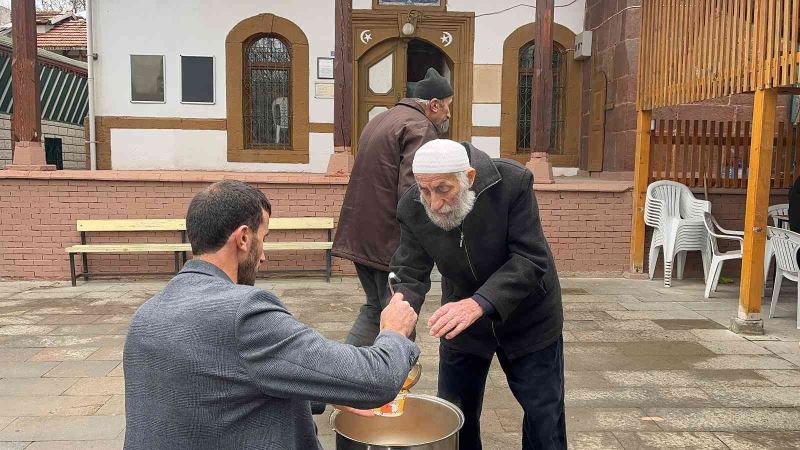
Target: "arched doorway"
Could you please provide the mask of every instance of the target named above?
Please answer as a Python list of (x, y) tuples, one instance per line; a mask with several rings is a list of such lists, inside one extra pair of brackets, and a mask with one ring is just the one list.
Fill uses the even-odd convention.
[(423, 79), (429, 67), (433, 67), (452, 82), (452, 61), (437, 47), (421, 39), (390, 38), (370, 49), (358, 62), (359, 77), (357, 108), (357, 132), (359, 136), (367, 122), (378, 114), (391, 108), (400, 100), (407, 97), (413, 97), (416, 84)]
[(400, 99), (412, 96), (417, 82), (423, 79), (428, 67), (433, 67), (450, 80), (454, 91), (454, 100), (451, 110), (452, 115), (448, 137), (455, 140), (469, 140), (472, 133), (472, 59), (474, 43), (474, 15), (470, 13), (430, 12), (417, 19), (412, 33), (404, 33), (402, 29), (411, 16), (408, 11), (387, 11), (353, 10), (353, 76), (352, 148), (356, 153), (359, 136), (364, 126), (372, 117), (394, 106)]
[(427, 71), (431, 67), (435, 69), (452, 83), (452, 61), (439, 49), (433, 45), (421, 39), (412, 39), (408, 44), (407, 50), (406, 77), (407, 88), (406, 97), (413, 97), (416, 84), (424, 78)]

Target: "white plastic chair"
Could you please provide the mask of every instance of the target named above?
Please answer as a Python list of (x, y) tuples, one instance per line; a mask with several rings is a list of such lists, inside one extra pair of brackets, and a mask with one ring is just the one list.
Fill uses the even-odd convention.
[[(705, 292), (705, 298), (710, 298), (711, 293), (716, 291), (724, 262), (728, 260), (741, 259), (743, 252), (743, 239), (744, 233), (740, 231), (733, 231), (722, 228), (717, 222), (711, 214), (706, 212), (704, 215), (704, 223), (708, 234), (708, 238), (711, 249), (712, 257), (707, 278)], [(717, 239), (735, 240), (739, 242), (739, 249), (725, 252), (721, 252), (718, 246)]]
[(708, 279), (710, 249), (703, 217), (703, 212), (710, 212), (711, 207), (710, 202), (696, 199), (688, 187), (680, 183), (664, 180), (648, 185), (645, 208), (645, 223), (654, 228), (651, 241), (649, 260), (649, 276), (652, 280), (660, 250), (664, 249), (664, 286), (670, 288), (674, 260), (677, 255), (677, 271), (678, 279), (682, 279), (685, 266), (686, 252), (691, 251), (700, 251), (703, 260), (704, 278)]
[(768, 211), (768, 218), (772, 219), (774, 227), (788, 229), (788, 221), (782, 228), (777, 218), (777, 216), (783, 215), (784, 216), (788, 215), (789, 204), (777, 204), (769, 206)]
[(771, 319), (774, 314), (774, 310), (778, 299), (783, 278), (787, 278), (791, 281), (798, 283), (798, 308), (797, 317), (798, 321), (797, 326), (800, 330), (800, 266), (798, 266), (797, 255), (800, 248), (800, 234), (787, 230), (775, 227), (768, 227), (768, 235), (773, 248), (776, 262), (776, 271), (769, 316)]
[[(786, 221), (782, 227), (777, 218), (777, 216), (784, 215), (788, 215), (789, 204), (777, 204), (769, 206), (768, 211), (768, 219), (771, 219), (774, 227), (778, 228), (789, 229), (789, 225)], [(769, 271), (774, 254), (774, 252), (770, 244), (769, 236), (766, 241), (764, 264), (764, 276), (765, 284), (768, 277)]]
[(281, 130), (288, 130), (289, 126), (288, 103), (288, 97), (278, 97), (272, 102), (273, 116), (273, 121), (275, 128), (275, 143), (277, 144), (281, 143)]

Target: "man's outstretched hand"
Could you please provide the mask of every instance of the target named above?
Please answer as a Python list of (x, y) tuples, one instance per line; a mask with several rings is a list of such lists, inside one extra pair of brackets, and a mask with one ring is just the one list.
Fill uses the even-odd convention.
[(380, 331), (389, 330), (397, 332), (404, 336), (409, 337), (416, 327), (418, 317), (416, 313), (408, 302), (404, 301), (402, 293), (397, 293), (391, 299), (389, 303), (384, 309), (381, 314), (380, 321)]
[(480, 305), (472, 298), (470, 298), (457, 302), (448, 303), (439, 308), (432, 316), (427, 323), (431, 328), (430, 334), (435, 337), (439, 338), (443, 336), (447, 339), (453, 339), (483, 316), (484, 312)]

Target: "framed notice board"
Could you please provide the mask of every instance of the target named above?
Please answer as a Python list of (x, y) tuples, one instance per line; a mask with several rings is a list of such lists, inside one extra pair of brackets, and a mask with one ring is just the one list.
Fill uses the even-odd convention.
[(131, 91), (131, 101), (135, 103), (165, 103), (165, 64), (163, 55), (130, 55)]
[(189, 56), (181, 55), (181, 65), (182, 103), (207, 104), (211, 104), (215, 103), (215, 61), (214, 57), (206, 56)]

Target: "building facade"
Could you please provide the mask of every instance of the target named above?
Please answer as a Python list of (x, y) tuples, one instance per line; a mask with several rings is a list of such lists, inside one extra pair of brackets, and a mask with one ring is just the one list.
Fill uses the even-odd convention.
[[(152, 15), (152, 10), (163, 9), (163, 2), (111, 0), (96, 4), (95, 18), (98, 168), (122, 170), (215, 170), (324, 173), (333, 150), (333, 102), (334, 1), (315, 1), (312, 6), (289, 0), (268, 2), (242, 1), (220, 6), (218, 1), (197, 1), (191, 11), (181, 10), (180, 17), (170, 14)], [(353, 152), (357, 152), (358, 133), (368, 119), (408, 95), (430, 66), (450, 77), (455, 93), (450, 138), (470, 142), (494, 156), (504, 155), (527, 161), (530, 152), (529, 131), (535, 9), (507, 0), (488, 3), (476, 0), (428, 0), (412, 2), (392, 0), (353, 0), (352, 29), (353, 78)], [(580, 162), (583, 67), (590, 60), (576, 61), (573, 50), (576, 35), (584, 30), (585, 0), (579, 0), (555, 9), (553, 164), (575, 174)]]
[[(334, 115), (334, 78), (352, 80), (351, 120), (353, 152), (358, 152), (358, 134), (368, 119), (412, 92), (427, 67), (435, 67), (452, 81), (456, 92), (450, 138), (472, 142), (492, 155), (528, 160), (532, 64), (535, 9), (509, 0), (352, 0), (351, 72), (334, 74), (335, 2), (318, 0), (304, 4), (293, 0), (220, 2), (199, 0), (188, 9), (174, 0), (94, 1), (92, 31), (94, 35), (97, 163), (98, 171), (63, 171), (35, 173), (0, 173), (1, 260), (0, 277), (29, 278), (65, 278), (70, 270), (62, 248), (79, 242), (75, 219), (183, 218), (190, 198), (210, 182), (235, 176), (268, 191), (278, 217), (338, 217), (348, 177), (324, 176), (334, 149)], [(637, 0), (564, 0), (555, 7), (553, 67), (553, 153), (550, 157), (559, 175), (590, 174), (617, 180), (564, 177), (556, 184), (534, 184), (542, 222), (561, 274), (620, 275), (630, 268), (631, 181), (635, 144), (637, 79), (641, 17)], [(748, 120), (752, 100), (747, 94), (696, 104), (664, 108), (653, 115), (655, 120)], [(711, 190), (717, 218), (729, 229), (742, 229), (743, 190)], [(101, 255), (95, 267), (136, 271), (172, 267), (171, 256)], [(269, 268), (309, 269), (324, 266), (323, 254), (293, 252), (267, 255)], [(30, 260), (28, 236), (18, 230), (29, 229), (38, 234), (36, 260)], [(335, 273), (352, 274), (352, 264), (336, 259)], [(117, 235), (110, 242), (136, 242), (136, 237)], [(575, 40), (592, 49), (576, 51)], [(691, 265), (686, 273), (700, 274)], [(69, 207), (52, 208), (55, 201)], [(277, 240), (295, 237), (275, 234)]]

